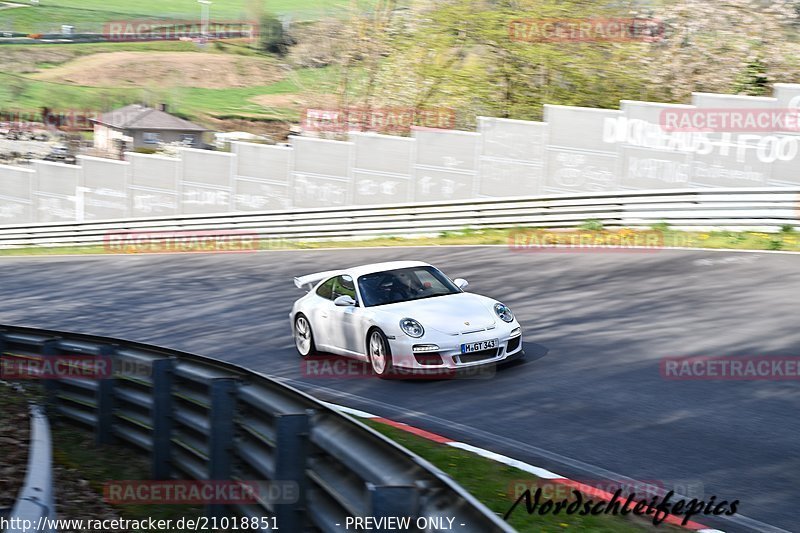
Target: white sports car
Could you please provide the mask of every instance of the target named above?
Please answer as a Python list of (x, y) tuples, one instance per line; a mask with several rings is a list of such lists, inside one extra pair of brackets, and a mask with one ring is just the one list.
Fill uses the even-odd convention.
[(462, 291), (468, 281), (459, 278), (453, 281), (433, 266), (416, 260), (366, 265), (343, 270), (322, 272), (294, 278), (297, 288), (308, 287), (308, 293), (295, 302), (290, 315), (296, 347), (302, 357), (321, 351), (350, 357), (370, 363), (374, 372), (384, 378), (396, 373), (420, 373), (455, 370), (509, 361), (522, 356), (521, 327), (508, 307), (494, 299)]

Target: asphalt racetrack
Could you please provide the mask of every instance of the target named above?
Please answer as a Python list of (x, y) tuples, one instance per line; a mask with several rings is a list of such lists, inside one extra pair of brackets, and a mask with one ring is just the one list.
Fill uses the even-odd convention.
[[(729, 531), (800, 531), (800, 381), (689, 381), (664, 379), (659, 368), (664, 357), (765, 355), (800, 356), (800, 256), (787, 254), (685, 251), (546, 253), (513, 251), (502, 247), (436, 247), (264, 252), (255, 254), (89, 256), (0, 259), (0, 323), (67, 330), (126, 338), (186, 350), (231, 361), (283, 379), (324, 399), (399, 420), (535, 464), (584, 482), (631, 479), (690, 487), (718, 500), (740, 500), (739, 515), (727, 520), (695, 519)], [(452, 278), (463, 277), (471, 281), (468, 290), (497, 298), (511, 307), (522, 325), (528, 361), (498, 371), (491, 379), (386, 381), (375, 378), (304, 377), (291, 339), (288, 315), (293, 300), (304, 294), (291, 283), (295, 275), (377, 261), (415, 259), (432, 262)]]

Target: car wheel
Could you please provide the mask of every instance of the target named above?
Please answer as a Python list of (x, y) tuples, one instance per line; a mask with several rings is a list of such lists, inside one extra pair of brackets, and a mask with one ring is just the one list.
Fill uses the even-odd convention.
[(369, 359), (374, 373), (383, 379), (390, 378), (392, 371), (392, 359), (388, 341), (383, 333), (378, 329), (373, 329), (369, 335), (367, 344)]
[(294, 335), (296, 348), (301, 357), (307, 357), (314, 354), (316, 350), (314, 340), (313, 333), (308, 319), (303, 314), (298, 314), (295, 320)]

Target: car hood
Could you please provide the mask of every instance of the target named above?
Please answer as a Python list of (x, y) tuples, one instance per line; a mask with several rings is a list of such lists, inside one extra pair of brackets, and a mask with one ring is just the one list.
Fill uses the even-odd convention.
[(436, 330), (443, 333), (453, 335), (461, 332), (477, 330), (495, 325), (497, 318), (492, 309), (493, 300), (479, 295), (468, 293), (454, 294), (379, 306), (373, 309), (383, 315), (389, 315), (398, 322), (403, 318), (412, 318), (420, 322), (426, 330)]

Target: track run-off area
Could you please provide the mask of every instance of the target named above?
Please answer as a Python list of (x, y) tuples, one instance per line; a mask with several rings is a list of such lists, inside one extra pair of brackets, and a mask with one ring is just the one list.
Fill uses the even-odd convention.
[[(800, 254), (685, 250), (624, 250), (514, 251), (504, 246), (265, 251), (249, 254), (190, 254), (18, 257), (0, 257), (0, 323), (55, 329), (125, 338), (217, 357), (268, 374), (325, 400), (378, 414), (534, 464), (587, 483), (631, 480), (702, 488), (703, 497), (740, 501), (737, 516), (722, 520), (696, 519), (727, 531), (797, 531), (800, 496), (800, 380), (668, 380), (662, 373), (665, 357), (800, 356)], [(293, 276), (388, 260), (422, 260), (434, 264), (452, 278), (467, 278), (470, 291), (496, 298), (511, 307), (522, 326), (527, 361), (498, 370), (491, 378), (399, 381), (360, 376), (315, 376), (305, 372), (293, 345), (288, 316), (293, 301), (304, 293), (293, 285)]]

